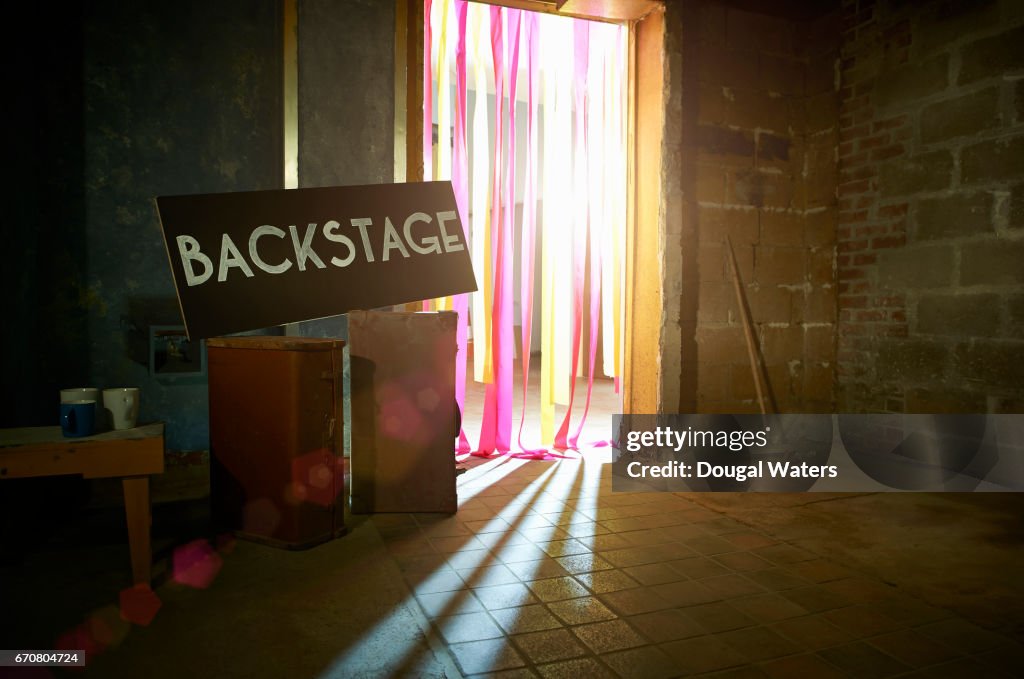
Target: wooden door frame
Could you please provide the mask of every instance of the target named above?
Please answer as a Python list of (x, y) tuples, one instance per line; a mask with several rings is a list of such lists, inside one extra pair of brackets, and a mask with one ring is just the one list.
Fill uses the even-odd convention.
[[(627, 197), (626, 276), (622, 384), (624, 413), (675, 412), (679, 403), (678, 351), (678, 327), (673, 335), (671, 318), (678, 318), (678, 300), (665, 293), (671, 289), (664, 272), (676, 269), (665, 260), (669, 250), (665, 231), (663, 161), (665, 71), (664, 56), (664, 5), (660, 0), (632, 2), (643, 15), (626, 21), (601, 14), (603, 3), (580, 0), (563, 0), (554, 3), (542, 0), (480, 0), (494, 4), (605, 21), (618, 21), (628, 26)], [(421, 181), (423, 177), (423, 0), (395, 0), (395, 181)], [(583, 8), (583, 13), (557, 10)], [(657, 267), (649, 266), (653, 257)], [(418, 310), (417, 303), (408, 306)]]

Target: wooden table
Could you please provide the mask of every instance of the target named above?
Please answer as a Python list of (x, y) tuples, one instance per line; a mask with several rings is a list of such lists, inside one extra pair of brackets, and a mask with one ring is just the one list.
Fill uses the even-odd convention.
[(64, 438), (60, 426), (0, 429), (0, 479), (68, 475), (80, 475), (86, 478), (122, 477), (132, 570), (134, 583), (149, 585), (152, 558), (150, 532), (151, 516), (149, 489), (149, 475), (164, 472), (164, 423), (153, 423), (126, 430), (111, 431), (88, 437)]

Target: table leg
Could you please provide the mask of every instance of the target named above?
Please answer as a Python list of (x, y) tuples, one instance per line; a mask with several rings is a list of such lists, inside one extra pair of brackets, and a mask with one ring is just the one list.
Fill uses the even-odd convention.
[(148, 476), (123, 478), (123, 487), (133, 579), (134, 584), (150, 585), (150, 575), (152, 555), (150, 530), (151, 526), (151, 512)]

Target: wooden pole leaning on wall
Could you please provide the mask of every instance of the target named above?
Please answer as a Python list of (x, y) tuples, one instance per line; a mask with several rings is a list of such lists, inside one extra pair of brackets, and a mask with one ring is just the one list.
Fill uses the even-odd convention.
[(762, 414), (771, 413), (778, 412), (757, 341), (749, 308), (731, 239), (728, 235), (726, 241), (729, 250), (730, 262), (733, 273), (733, 281), (744, 330), (749, 361), (755, 385), (756, 394)]

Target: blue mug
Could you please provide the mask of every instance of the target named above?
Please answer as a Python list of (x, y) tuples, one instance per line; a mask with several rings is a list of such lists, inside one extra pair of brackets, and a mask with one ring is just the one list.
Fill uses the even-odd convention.
[(95, 433), (95, 417), (96, 409), (94, 400), (77, 400), (60, 404), (61, 429), (64, 437), (81, 437), (90, 436)]

